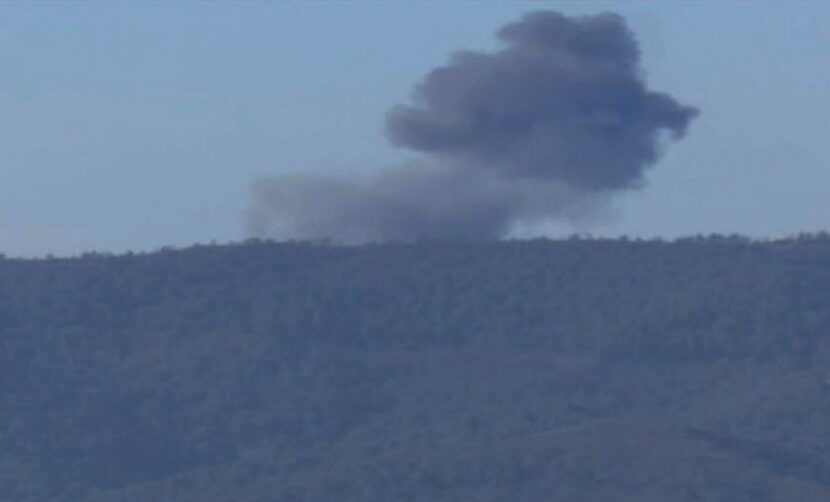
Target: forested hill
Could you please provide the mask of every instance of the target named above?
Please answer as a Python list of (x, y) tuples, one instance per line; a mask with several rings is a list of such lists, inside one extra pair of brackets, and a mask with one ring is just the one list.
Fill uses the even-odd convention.
[(590, 240), (396, 244), (344, 247), (318, 244), (253, 242), (229, 246), (203, 246), (145, 254), (36, 260), (0, 259), (0, 501), (519, 501), (830, 500), (830, 237), (810, 236), (761, 244), (724, 236), (671, 241)]

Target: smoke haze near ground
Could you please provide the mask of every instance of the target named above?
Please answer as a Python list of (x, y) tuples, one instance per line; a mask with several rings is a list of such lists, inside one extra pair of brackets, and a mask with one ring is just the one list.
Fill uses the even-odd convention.
[(610, 14), (570, 18), (551, 11), (535, 11), (503, 27), (496, 33), (503, 46), (495, 53), (456, 52), (445, 65), (432, 70), (414, 89), (411, 103), (392, 107), (385, 120), (387, 138), (395, 145), (421, 153), (420, 161), (388, 169), (376, 178), (324, 177), (302, 174), (264, 178), (254, 181), (247, 231), (251, 236), (308, 239), (330, 238), (342, 242), (432, 239), (488, 239), (506, 237), (517, 223), (571, 218), (592, 204), (604, 204), (615, 192), (642, 187), (647, 170), (657, 162), (667, 138), (681, 139), (698, 111), (663, 93), (649, 90), (643, 80), (638, 43), (621, 16)]

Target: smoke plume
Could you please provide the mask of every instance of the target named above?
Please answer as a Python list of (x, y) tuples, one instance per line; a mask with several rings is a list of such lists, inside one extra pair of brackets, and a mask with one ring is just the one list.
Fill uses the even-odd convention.
[(539, 10), (501, 28), (497, 33), (502, 48), (494, 53), (465, 51), (454, 54), (446, 65), (434, 69), (415, 87), (410, 104), (394, 106), (386, 117), (386, 133), (392, 144), (422, 153), (421, 161), (392, 169), (373, 179), (329, 178), (300, 175), (266, 178), (255, 181), (248, 226), (250, 235), (301, 239), (330, 238), (344, 242), (432, 239), (483, 239), (505, 237), (517, 223), (570, 218), (574, 213), (617, 192), (642, 186), (646, 171), (657, 162), (667, 138), (680, 139), (698, 110), (680, 104), (668, 94), (648, 90), (642, 76), (638, 43), (622, 17), (614, 14), (569, 18), (555, 12)]

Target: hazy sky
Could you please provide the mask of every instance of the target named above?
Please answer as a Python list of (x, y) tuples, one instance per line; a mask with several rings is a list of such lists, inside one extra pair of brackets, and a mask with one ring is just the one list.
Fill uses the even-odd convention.
[(88, 251), (152, 250), (161, 246), (242, 239), (249, 186), (257, 176), (293, 172), (377, 172), (412, 155), (389, 146), (381, 130), (388, 107), (407, 100), (413, 84), (455, 50), (495, 48), (494, 30), (528, 11), (547, 7), (569, 14), (615, 11), (625, 15), (640, 39), (649, 85), (701, 110), (686, 139), (670, 147), (663, 161), (650, 172), (647, 187), (620, 197), (603, 222), (583, 228), (560, 226), (549, 230), (555, 235), (577, 231), (605, 235), (673, 236), (712, 232), (775, 236), (830, 228), (830, 106), (828, 50), (830, 43), (830, 2), (733, 1), (677, 2), (647, 2), (253, 2), (9, 2), (0, 4), (0, 252), (9, 255), (73, 254)]

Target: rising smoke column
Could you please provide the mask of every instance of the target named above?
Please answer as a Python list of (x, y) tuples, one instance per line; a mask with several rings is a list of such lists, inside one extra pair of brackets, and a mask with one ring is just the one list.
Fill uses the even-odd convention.
[(657, 162), (666, 138), (681, 139), (698, 110), (680, 104), (668, 94), (648, 90), (643, 79), (638, 43), (621, 16), (610, 14), (569, 18), (553, 11), (537, 11), (503, 27), (496, 33), (503, 46), (495, 53), (465, 51), (454, 54), (446, 65), (434, 69), (414, 88), (412, 103), (392, 108), (386, 118), (386, 133), (392, 144), (423, 153), (421, 161), (389, 170), (374, 179), (325, 178), (303, 175), (266, 178), (255, 181), (248, 225), (250, 235), (289, 238), (329, 238), (345, 242), (430, 239), (484, 239), (504, 237), (516, 223), (568, 217), (580, 208), (605, 199), (618, 191), (642, 187), (646, 171)]

